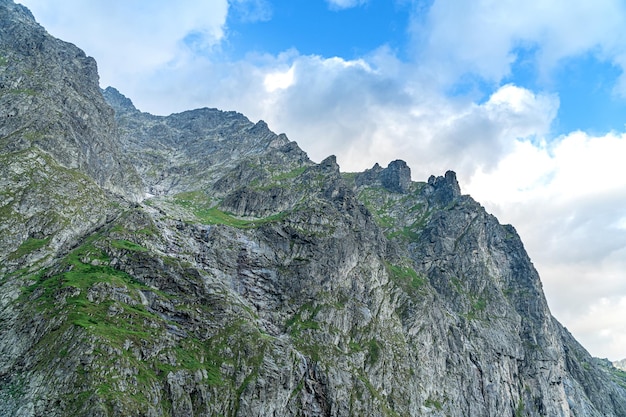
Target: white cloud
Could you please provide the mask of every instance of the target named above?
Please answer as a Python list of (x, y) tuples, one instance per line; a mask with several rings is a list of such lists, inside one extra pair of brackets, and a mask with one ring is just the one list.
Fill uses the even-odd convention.
[(432, 173), (441, 173), (452, 167), (466, 177), (478, 166), (492, 168), (513, 145), (516, 138), (535, 138), (546, 134), (558, 108), (558, 99), (551, 95), (537, 94), (513, 85), (506, 85), (499, 89), (484, 104), (476, 104), (466, 100), (445, 98), (412, 73), (412, 67), (400, 62), (385, 50), (376, 51), (365, 59), (347, 60), (336, 57), (303, 56), (293, 49), (275, 57), (267, 55), (250, 56), (245, 61), (215, 63), (204, 57), (197, 58), (173, 70), (167, 68), (153, 78), (146, 78), (141, 90), (125, 93), (144, 100), (134, 100), (140, 109), (162, 114), (207, 105), (240, 111), (255, 120), (264, 118), (274, 130), (286, 133), (306, 150), (314, 160), (321, 160), (330, 154), (336, 154), (343, 170), (363, 170), (378, 162), (383, 164), (402, 156), (413, 168), (414, 178), (425, 178)]
[(102, 86), (113, 85), (123, 89), (129, 84), (135, 83), (146, 74), (173, 63), (192, 48), (197, 52), (215, 47), (224, 36), (224, 28), (228, 7), (227, 0), (204, 1), (184, 0), (173, 2), (166, 0), (143, 0), (137, 1), (115, 0), (99, 2), (76, 0), (60, 0), (53, 2), (46, 0), (20, 0), (31, 10), (38, 20), (45, 21), (45, 28), (55, 36), (78, 45), (98, 61)]
[(270, 93), (290, 87), (294, 82), (294, 73), (295, 69), (292, 65), (288, 70), (284, 71), (278, 71), (269, 73), (265, 75), (263, 83), (266, 91)]
[(539, 71), (546, 75), (564, 58), (591, 52), (604, 59), (609, 59), (624, 68), (626, 61), (626, 6), (621, 0), (609, 0), (598, 2), (590, 2), (586, 0), (555, 0), (547, 2), (543, 0), (530, 0), (522, 2), (511, 0), (483, 0), (470, 2), (462, 0), (436, 0), (424, 18), (422, 9), (415, 15), (412, 29), (418, 49), (416, 53), (426, 61), (434, 77), (445, 83), (455, 83), (464, 73), (474, 73), (489, 81), (497, 83), (510, 74), (511, 66), (517, 59), (516, 48), (534, 50)]

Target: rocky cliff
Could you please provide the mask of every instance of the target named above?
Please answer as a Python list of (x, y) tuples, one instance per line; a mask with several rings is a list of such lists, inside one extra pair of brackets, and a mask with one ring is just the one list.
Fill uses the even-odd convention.
[(241, 114), (204, 108), (160, 118), (141, 112), (115, 89), (99, 90), (95, 63), (77, 48), (48, 36), (26, 9), (8, 0), (0, 0), (0, 171), (0, 323), (0, 416), (626, 416), (626, 375), (606, 361), (592, 358), (550, 314), (539, 278), (513, 227), (501, 225), (469, 196), (463, 195), (453, 172), (421, 182), (411, 182), (410, 168), (401, 160), (358, 173), (342, 173), (333, 156), (317, 164), (284, 135), (275, 135), (264, 122), (252, 123)]

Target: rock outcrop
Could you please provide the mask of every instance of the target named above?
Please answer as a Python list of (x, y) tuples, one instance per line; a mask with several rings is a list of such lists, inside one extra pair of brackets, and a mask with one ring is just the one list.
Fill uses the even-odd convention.
[[(14, 115), (0, 121), (0, 194), (0, 416), (390, 416), (526, 416), (593, 417), (626, 415), (626, 375), (606, 361), (592, 358), (550, 314), (539, 278), (513, 226), (502, 225), (469, 196), (462, 194), (454, 172), (422, 182), (411, 182), (409, 166), (400, 160), (357, 174), (342, 173), (333, 155), (316, 165), (287, 136), (274, 134), (264, 122), (252, 123), (239, 113), (200, 109), (164, 117), (143, 113), (115, 89), (99, 90), (94, 62), (73, 46), (51, 38), (22, 6), (0, 0), (0, 78), (12, 86), (0, 92), (0, 111)], [(50, 62), (40, 69), (34, 62)], [(32, 104), (43, 111), (27, 111)]]
[(355, 178), (355, 184), (358, 186), (366, 185), (371, 186), (381, 186), (390, 191), (400, 193), (405, 193), (409, 190), (411, 183), (411, 171), (405, 161), (400, 160), (396, 160), (389, 163), (388, 167), (383, 169), (376, 163), (374, 167), (362, 173), (357, 174)]

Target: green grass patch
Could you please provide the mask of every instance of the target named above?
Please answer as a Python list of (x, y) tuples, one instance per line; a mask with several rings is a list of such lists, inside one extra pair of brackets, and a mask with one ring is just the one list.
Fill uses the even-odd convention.
[(433, 408), (434, 408), (439, 411), (442, 410), (443, 406), (442, 404), (439, 400), (435, 399), (428, 398), (424, 403), (425, 406), (432, 409)]
[(318, 344), (312, 336), (311, 332), (315, 332), (321, 329), (320, 323), (314, 319), (321, 307), (319, 306), (314, 307), (309, 304), (305, 304), (298, 312), (288, 320), (285, 325), (296, 347), (303, 353), (309, 356), (312, 360), (317, 362), (320, 360), (323, 347)]
[[(83, 399), (77, 404), (76, 413), (82, 413), (82, 404), (94, 396), (109, 406), (122, 404), (126, 409), (143, 416), (147, 411), (150, 397), (147, 393), (166, 388), (169, 373), (184, 370), (192, 374), (201, 370), (204, 377), (201, 383), (210, 386), (221, 386), (234, 394), (242, 392), (256, 378), (271, 340), (270, 336), (262, 334), (256, 325), (243, 318), (215, 330), (212, 336), (202, 341), (187, 328), (188, 335), (173, 339), (167, 334), (169, 325), (175, 324), (154, 313), (139, 303), (138, 290), (151, 291), (161, 297), (166, 296), (150, 289), (126, 273), (106, 265), (110, 260), (100, 235), (89, 239), (65, 257), (54, 273), (45, 270), (32, 277), (33, 284), (24, 289), (20, 302), (42, 317), (55, 318), (60, 321), (60, 326), (43, 336), (36, 348), (47, 356), (40, 363), (42, 369), (59, 364), (59, 359), (73, 354), (73, 346), (81, 340), (95, 341), (93, 365), (88, 372), (79, 366), (76, 373), (77, 394)], [(135, 355), (136, 349), (126, 349), (129, 341), (133, 347), (158, 346), (163, 352), (162, 356), (139, 360)], [(219, 370), (224, 363), (247, 370), (243, 380), (223, 376)], [(133, 376), (118, 373), (119, 369), (133, 369)], [(128, 296), (133, 301), (123, 302), (114, 294)], [(112, 241), (121, 247), (127, 249), (128, 241)], [(305, 320), (297, 325), (307, 329), (311, 323)], [(105, 292), (101, 293), (93, 291), (101, 286)], [(119, 390), (125, 380), (125, 392)], [(162, 362), (164, 355), (169, 359)], [(112, 347), (112, 351), (103, 347)]]
[(348, 344), (348, 346), (351, 352), (360, 352), (364, 350), (364, 348), (358, 343), (354, 341), (350, 341)]
[(276, 173), (272, 174), (268, 181), (263, 181), (259, 179), (254, 180), (247, 185), (257, 191), (262, 191), (274, 189), (279, 188), (285, 188), (294, 184), (292, 180), (302, 175), (306, 171), (307, 167), (305, 166), (296, 168), (290, 171)]
[(450, 281), (453, 285), (457, 293), (462, 294), (464, 293), (461, 281), (457, 278), (456, 277), (452, 277), (450, 280)]
[(609, 369), (614, 381), (623, 388), (626, 389), (626, 372), (620, 369), (614, 367)]
[(9, 93), (14, 94), (21, 95), (34, 96), (38, 94), (38, 92), (33, 89), (25, 88), (21, 89), (13, 89), (9, 90)]
[(138, 230), (134, 233), (146, 236), (154, 236), (158, 235), (158, 231), (154, 230), (156, 229), (152, 227), (147, 227)]
[(320, 307), (313, 308), (310, 304), (305, 304), (299, 311), (286, 322), (286, 328), (290, 330), (292, 337), (299, 337), (300, 333), (305, 330), (319, 330), (320, 326), (318, 322), (314, 320), (315, 315), (316, 315), (320, 308)]
[(342, 172), (341, 175), (344, 180), (348, 186), (355, 187), (356, 185), (356, 176), (360, 173), (352, 172)]
[(482, 298), (479, 298), (472, 303), (472, 310), (479, 312), (481, 312), (485, 310), (487, 302), (486, 303), (486, 299)]
[[(127, 288), (131, 294), (132, 290), (143, 289), (149, 289), (124, 272), (108, 266), (109, 257), (105, 252), (93, 245), (94, 236), (81, 246), (68, 254), (64, 260), (60, 268), (63, 272), (49, 276), (45, 270), (34, 276), (35, 283), (24, 289), (24, 295), (29, 296), (37, 290), (41, 295), (37, 298), (40, 307), (45, 308), (55, 307), (55, 295), (59, 290), (76, 288), (81, 296), (68, 298), (67, 302), (79, 308), (93, 304), (87, 300), (85, 294), (88, 289), (98, 282), (104, 282), (120, 288)], [(88, 320), (79, 322), (85, 325)]]
[(285, 212), (259, 219), (255, 219), (251, 220), (238, 218), (215, 207), (212, 208), (196, 210), (194, 213), (199, 220), (204, 224), (210, 224), (215, 225), (220, 224), (242, 229), (258, 227), (263, 224), (282, 220), (288, 214)]
[(44, 133), (40, 132), (38, 132), (28, 131), (23, 134), (24, 139), (25, 139), (32, 142), (35, 141), (41, 140), (44, 136)]
[(392, 239), (400, 239), (404, 241), (413, 242), (417, 241), (419, 238), (419, 233), (415, 232), (413, 228), (404, 226), (400, 230), (396, 230), (392, 232), (386, 233), (387, 238)]
[(263, 218), (253, 219), (243, 219), (221, 210), (214, 205), (209, 197), (200, 192), (186, 192), (175, 195), (174, 203), (182, 207), (189, 209), (200, 223), (210, 225), (224, 225), (240, 229), (253, 228), (271, 222), (279, 221), (286, 217), (287, 213), (283, 212)]
[(368, 361), (370, 365), (374, 364), (379, 360), (381, 352), (381, 346), (379, 342), (375, 339), (373, 339), (369, 341), (368, 346)]
[(199, 191), (194, 191), (190, 192), (184, 192), (176, 194), (174, 197), (177, 204), (190, 207), (195, 206), (204, 206), (209, 205), (211, 200), (209, 196)]
[(283, 172), (279, 174), (271, 176), (272, 181), (282, 181), (286, 180), (293, 179), (303, 174), (307, 168), (306, 166), (302, 166), (304, 167), (299, 167), (287, 172)]
[(414, 295), (426, 284), (426, 278), (418, 274), (413, 268), (402, 266), (394, 265), (388, 262), (385, 263), (388, 273), (392, 281), (393, 281), (406, 291), (409, 295)]
[(50, 242), (50, 237), (42, 239), (33, 238), (29, 238), (22, 243), (15, 252), (8, 256), (11, 260), (20, 258), (26, 255), (44, 247)]
[(148, 250), (142, 246), (127, 240), (113, 240), (112, 242), (111, 240), (111, 245), (115, 248), (119, 249), (123, 249), (136, 252), (144, 252)]
[(475, 297), (470, 295), (471, 303), (469, 312), (463, 315), (467, 318), (471, 320), (479, 318), (487, 307), (487, 300), (483, 297)]

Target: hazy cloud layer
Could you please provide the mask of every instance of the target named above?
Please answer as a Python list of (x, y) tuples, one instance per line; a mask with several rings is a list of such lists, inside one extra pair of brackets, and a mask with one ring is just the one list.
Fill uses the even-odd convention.
[(230, 13), (234, 14), (237, 19), (246, 22), (269, 21), (272, 16), (272, 8), (270, 3), (266, 0), (230, 0), (229, 3), (231, 8)]
[[(558, 96), (506, 82), (513, 65), (522, 55), (533, 64), (546, 86), (561, 60), (588, 53), (626, 68), (626, 6), (620, 1), (493, 1), (435, 0), (429, 9), (417, 0), (409, 33), (413, 38), (411, 59), (402, 59), (385, 45), (358, 59), (304, 55), (292, 49), (273, 56), (252, 51), (243, 59), (230, 60), (219, 47), (228, 40), (227, 13), (253, 21), (272, 19), (269, 1), (244, 0), (200, 2), (138, 1), (85, 2), (80, 0), (24, 0), (42, 24), (56, 36), (74, 42), (98, 60), (103, 86), (111, 84), (130, 97), (141, 110), (162, 114), (203, 106), (240, 111), (254, 121), (264, 118), (273, 130), (286, 133), (317, 161), (335, 153), (344, 171), (360, 170), (401, 158), (408, 162), (417, 181), (453, 168), (458, 174), (463, 192), (471, 193), (503, 222), (515, 225), (542, 277), (553, 313), (597, 356), (626, 357), (626, 331), (623, 318), (626, 311), (626, 175), (622, 160), (626, 152), (626, 137), (621, 131), (598, 136), (576, 131), (554, 139), (549, 135), (560, 105)], [(468, 81), (492, 86), (490, 94), (450, 94), (450, 87)], [(363, 5), (363, 0), (328, 0), (329, 7), (336, 10)], [(616, 91), (626, 92), (626, 82), (616, 81)]]
[(326, 0), (332, 10), (339, 10), (346, 9), (359, 6), (367, 3), (369, 0)]

